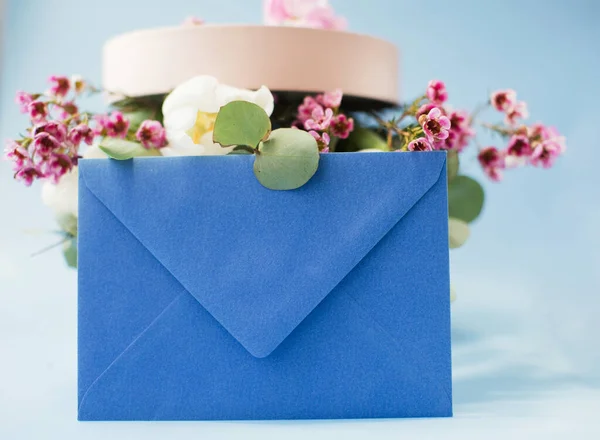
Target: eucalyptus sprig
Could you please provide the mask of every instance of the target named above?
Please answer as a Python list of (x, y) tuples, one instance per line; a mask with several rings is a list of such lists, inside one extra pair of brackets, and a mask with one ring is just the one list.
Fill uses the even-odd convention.
[(319, 151), (317, 142), (313, 136), (305, 131), (292, 128), (283, 128), (272, 130), (270, 118), (261, 107), (253, 103), (245, 101), (233, 101), (222, 107), (215, 120), (213, 135), (213, 142), (217, 143), (224, 147), (236, 146), (234, 152), (239, 154), (240, 150), (255, 155), (254, 172), (259, 182), (267, 188), (274, 190), (291, 190), (299, 188), (308, 182), (318, 169), (319, 159)]

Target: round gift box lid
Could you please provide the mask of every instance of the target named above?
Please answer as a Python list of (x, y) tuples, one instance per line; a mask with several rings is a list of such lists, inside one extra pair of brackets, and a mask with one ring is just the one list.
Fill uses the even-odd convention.
[(235, 25), (201, 25), (136, 31), (115, 37), (105, 44), (103, 58), (103, 87), (112, 93), (133, 97), (147, 96), (167, 93), (179, 84), (197, 75), (212, 75), (222, 83), (241, 88), (256, 89), (263, 85), (274, 91), (314, 93), (341, 89), (347, 97), (370, 100), (381, 106), (396, 105), (399, 99), (398, 76), (399, 55), (396, 47), (389, 42), (369, 36), (345, 32), (294, 27)]

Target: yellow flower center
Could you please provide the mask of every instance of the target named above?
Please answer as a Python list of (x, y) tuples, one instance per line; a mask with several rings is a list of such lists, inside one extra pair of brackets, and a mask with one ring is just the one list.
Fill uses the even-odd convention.
[(186, 132), (190, 137), (195, 144), (200, 144), (200, 140), (205, 134), (214, 130), (214, 125), (217, 117), (217, 113), (211, 113), (203, 112), (199, 110), (197, 113), (195, 122), (193, 126), (188, 130)]

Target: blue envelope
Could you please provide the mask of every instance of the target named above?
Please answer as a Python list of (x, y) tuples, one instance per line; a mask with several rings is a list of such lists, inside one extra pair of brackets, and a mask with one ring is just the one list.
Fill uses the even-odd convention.
[(252, 172), (253, 156), (140, 158), (129, 161), (81, 160), (79, 174), (79, 272), (78, 363), (79, 420), (232, 420), (382, 418), (446, 416), (452, 415), (446, 154), (441, 152), (424, 153), (350, 154), (323, 154), (317, 175), (299, 190), (275, 192), (260, 186)]

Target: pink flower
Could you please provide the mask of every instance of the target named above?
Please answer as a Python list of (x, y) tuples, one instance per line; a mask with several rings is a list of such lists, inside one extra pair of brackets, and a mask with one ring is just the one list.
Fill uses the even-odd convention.
[(304, 125), (306, 130), (312, 130), (323, 131), (328, 129), (331, 123), (333, 116), (333, 110), (329, 108), (324, 110), (321, 106), (314, 108), (312, 113), (311, 118), (305, 121)]
[(448, 94), (444, 82), (436, 80), (429, 81), (426, 93), (427, 98), (434, 104), (438, 105), (442, 105), (448, 98)]
[(78, 125), (71, 129), (68, 135), (68, 139), (74, 146), (78, 146), (82, 141), (89, 145), (93, 144), (94, 136), (94, 132), (87, 124), (83, 124), (83, 123)]
[(47, 106), (44, 102), (40, 101), (33, 101), (28, 104), (27, 109), (29, 113), (30, 118), (32, 122), (37, 123), (44, 122), (48, 114)]
[(69, 102), (65, 102), (58, 105), (57, 106), (60, 110), (59, 115), (58, 113), (58, 118), (62, 119), (66, 119), (70, 117), (71, 116), (76, 115), (79, 111), (77, 106), (74, 102), (70, 101)]
[(297, 119), (303, 124), (309, 119), (311, 119), (313, 111), (318, 107), (321, 107), (317, 100), (311, 96), (306, 96), (303, 101), (303, 102), (298, 108), (298, 112)]
[(527, 128), (527, 133), (531, 141), (531, 142), (535, 143), (541, 141), (545, 141), (552, 140), (558, 145), (560, 149), (560, 153), (564, 153), (566, 149), (566, 141), (565, 137), (560, 134), (558, 130), (554, 127), (549, 127), (544, 125), (540, 123), (536, 123)]
[(504, 154), (495, 147), (490, 146), (481, 150), (478, 155), (478, 159), (481, 165), (484, 169), (491, 168), (504, 168)]
[(466, 111), (460, 110), (450, 112), (449, 117), (451, 124), (449, 135), (445, 142), (445, 149), (453, 149), (461, 152), (468, 144), (470, 139), (475, 135), (475, 131), (471, 128), (469, 115)]
[(27, 166), (18, 170), (15, 175), (15, 179), (23, 182), (27, 186), (31, 186), (31, 185), (35, 179), (42, 177), (40, 173), (35, 167), (31, 166)]
[(148, 149), (164, 147), (167, 143), (166, 136), (166, 131), (159, 121), (146, 120), (142, 122), (136, 134), (136, 138), (140, 141), (143, 146)]
[(410, 151), (432, 151), (433, 147), (428, 139), (424, 137), (422, 137), (412, 141), (408, 144), (407, 149)]
[(35, 135), (33, 142), (33, 146), (36, 156), (43, 158), (46, 157), (55, 151), (61, 148), (61, 144), (57, 140), (55, 137), (45, 132), (42, 132)]
[(321, 134), (313, 130), (309, 131), (309, 133), (314, 137), (317, 142), (319, 149), (320, 153), (328, 153), (329, 151), (330, 136), (326, 133)]
[(184, 20), (181, 25), (184, 26), (199, 26), (204, 24), (206, 22), (202, 19), (194, 16), (189, 16), (184, 19)]
[(124, 138), (127, 134), (130, 122), (125, 118), (121, 112), (116, 111), (110, 115), (97, 115), (95, 118), (97, 125), (96, 129), (94, 131), (96, 135)]
[(331, 134), (341, 139), (345, 139), (349, 137), (350, 133), (354, 130), (354, 119), (350, 118), (343, 114), (339, 114), (334, 116), (330, 126), (331, 130)]
[(15, 103), (18, 104), (20, 109), (21, 113), (28, 113), (29, 109), (28, 108), (29, 104), (34, 100), (31, 94), (29, 94), (23, 91), (17, 91), (15, 98)]
[(504, 90), (499, 90), (492, 93), (490, 97), (490, 101), (493, 107), (499, 111), (506, 112), (516, 104), (516, 92), (511, 89), (506, 89)]
[(505, 121), (507, 125), (515, 125), (518, 119), (525, 119), (529, 117), (529, 114), (527, 108), (527, 104), (523, 101), (519, 101), (508, 109), (506, 113)]
[(68, 155), (64, 154), (60, 154), (56, 153), (51, 155), (44, 161), (40, 164), (39, 168), (42, 174), (43, 172), (43, 177), (48, 178), (54, 183), (58, 183), (61, 177), (71, 170), (73, 168), (74, 164), (72, 160)]
[(430, 142), (434, 143), (446, 139), (449, 135), (449, 131), (451, 124), (449, 118), (443, 115), (441, 110), (437, 107), (430, 110), (430, 112), (426, 115), (421, 115), (418, 120)]
[(336, 109), (340, 107), (343, 97), (343, 93), (341, 89), (337, 89), (333, 91), (325, 93), (317, 96), (317, 101), (325, 107)]
[(508, 156), (517, 157), (529, 157), (532, 153), (532, 149), (529, 140), (526, 136), (520, 135), (513, 135), (509, 141), (506, 153)]
[(54, 121), (50, 121), (42, 124), (35, 127), (33, 132), (34, 136), (40, 133), (46, 133), (50, 135), (61, 145), (67, 138), (67, 126), (63, 123)]
[(4, 151), (5, 153), (4, 158), (13, 162), (13, 166), (14, 170), (18, 170), (31, 164), (31, 160), (29, 156), (29, 152), (18, 142), (13, 140), (8, 140)]
[(503, 178), (503, 172), (501, 168), (497, 167), (489, 167), (484, 169), (485, 174), (493, 181), (498, 182), (500, 182)]
[(52, 75), (48, 81), (52, 84), (48, 92), (49, 95), (54, 97), (61, 98), (67, 95), (69, 91), (71, 86), (69, 78), (64, 76), (60, 76)]
[(264, 22), (268, 25), (293, 25), (317, 28), (342, 30), (347, 26), (346, 19), (336, 16), (333, 10), (326, 0), (264, 0)]
[(417, 111), (415, 115), (416, 119), (419, 120), (419, 118), (423, 115), (427, 115), (432, 109), (437, 108), (435, 104), (431, 103), (426, 103), (421, 106)]
[(561, 148), (559, 144), (552, 140), (547, 140), (537, 145), (534, 149), (530, 160), (532, 165), (537, 166), (541, 166), (544, 168), (550, 168), (554, 163), (555, 159), (559, 156), (561, 152)]

